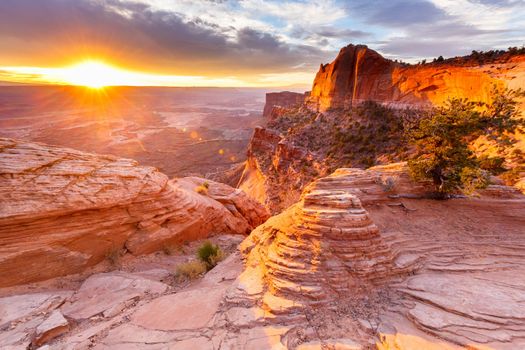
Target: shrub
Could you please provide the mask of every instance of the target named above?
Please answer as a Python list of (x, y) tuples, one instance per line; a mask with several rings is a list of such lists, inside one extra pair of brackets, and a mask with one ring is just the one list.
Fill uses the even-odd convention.
[(471, 102), (464, 99), (452, 99), (446, 106), (434, 109), (429, 117), (421, 119), (411, 126), (407, 133), (408, 138), (417, 150), (408, 163), (411, 175), (417, 180), (428, 179), (432, 180), (436, 191), (436, 198), (447, 198), (448, 194), (457, 190), (461, 190), (467, 193), (475, 189), (488, 185), (487, 174), (480, 168), (480, 160), (469, 148), (470, 142), (482, 135), (486, 135), (500, 147), (506, 147), (514, 142), (508, 135), (518, 130), (525, 125), (525, 121), (519, 118), (521, 112), (517, 106), (516, 98), (525, 95), (522, 91), (501, 91), (493, 90), (493, 103), (489, 104)]
[(461, 171), (460, 176), (460, 180), (462, 184), (463, 192), (467, 194), (473, 194), (476, 189), (480, 189), (485, 188), (490, 184), (490, 176), (488, 172), (478, 168), (464, 167)]
[(200, 194), (203, 195), (208, 195), (208, 191), (209, 185), (207, 186), (205, 186), (206, 182), (196, 187), (195, 191)]
[(207, 270), (206, 264), (201, 261), (195, 260), (178, 265), (176, 269), (175, 277), (178, 281), (191, 280), (195, 279), (203, 275)]
[(381, 187), (384, 192), (390, 192), (394, 190), (395, 186), (395, 180), (391, 177), (388, 177), (384, 178), (378, 178), (376, 181)]
[(199, 260), (205, 264), (207, 270), (210, 270), (218, 264), (223, 258), (223, 253), (219, 246), (215, 245), (208, 241), (206, 241), (201, 245), (197, 251), (197, 256)]

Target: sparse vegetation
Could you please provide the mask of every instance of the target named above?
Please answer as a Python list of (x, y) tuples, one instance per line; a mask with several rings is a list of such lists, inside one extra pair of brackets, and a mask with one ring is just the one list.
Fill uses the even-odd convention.
[(218, 264), (223, 258), (223, 253), (219, 246), (215, 245), (208, 241), (206, 241), (198, 248), (197, 252), (197, 256), (200, 261), (205, 264), (207, 270), (210, 270)]
[(209, 185), (209, 183), (205, 181), (200, 185), (196, 187), (195, 191), (200, 194), (204, 195), (208, 195)]
[(408, 162), (411, 174), (417, 180), (431, 179), (439, 198), (447, 198), (450, 192), (461, 191), (468, 194), (476, 189), (486, 187), (488, 183), (489, 170), (498, 166), (498, 161), (488, 162), (488, 169), (483, 169), (483, 164), (487, 168), (487, 160), (479, 159), (469, 147), (470, 143), (483, 134), (493, 141), (500, 147), (506, 147), (514, 142), (508, 135), (525, 126), (517, 106), (516, 97), (525, 96), (522, 91), (501, 91), (493, 90), (493, 103), (487, 104), (469, 101), (462, 99), (453, 99), (444, 107), (434, 109), (429, 117), (421, 119), (412, 125), (408, 131), (408, 140), (416, 147), (416, 152)]
[[(525, 55), (525, 46), (520, 47), (510, 47), (506, 50), (495, 50), (483, 51), (473, 50), (470, 55), (451, 57), (446, 59), (442, 56), (433, 59), (433, 61), (429, 64), (439, 64), (443, 63), (461, 65), (466, 65), (474, 63), (479, 65), (505, 61), (516, 55)], [(420, 63), (425, 64), (425, 61)]]
[(175, 272), (175, 279), (179, 281), (189, 280), (193, 280), (205, 274), (208, 269), (207, 268), (206, 264), (201, 261), (197, 260), (193, 260), (188, 262), (178, 265)]
[(384, 192), (390, 192), (394, 190), (395, 186), (395, 180), (391, 177), (387, 177), (385, 178), (378, 178), (377, 181), (378, 183), (381, 187)]

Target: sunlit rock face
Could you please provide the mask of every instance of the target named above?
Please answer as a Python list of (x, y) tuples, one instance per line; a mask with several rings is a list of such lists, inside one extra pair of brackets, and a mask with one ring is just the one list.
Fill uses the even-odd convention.
[(288, 108), (297, 106), (302, 105), (305, 99), (305, 94), (286, 91), (281, 92), (266, 93), (266, 99), (264, 108), (263, 112), (263, 116), (267, 118), (271, 116), (272, 110), (281, 107)]
[(310, 182), (306, 182), (298, 175), (308, 164), (312, 169), (319, 166), (314, 161), (314, 157), (307, 149), (287, 140), (277, 131), (261, 127), (256, 127), (249, 146), (244, 170), (239, 181), (238, 187), (267, 208), (273, 214), (281, 211), (299, 200), (300, 193), (297, 189)]
[(490, 93), (494, 86), (499, 87), (518, 88), (525, 80), (525, 56), (517, 56), (508, 61), (483, 65), (473, 64), (456, 65), (447, 63), (405, 66), (385, 58), (375, 51), (363, 45), (348, 45), (340, 50), (339, 54), (333, 62), (321, 66), (315, 78), (310, 96), (306, 102), (310, 108), (323, 112), (331, 109), (348, 108), (369, 100), (398, 107), (439, 105), (451, 98), (466, 98), (478, 101), (489, 102)]
[(268, 290), (262, 301), (272, 312), (279, 313), (285, 309), (299, 307), (303, 305), (321, 305), (340, 298), (349, 291), (361, 288), (365, 285), (386, 282), (392, 277), (409, 272), (412, 266), (405, 260), (399, 259), (382, 239), (376, 226), (372, 221), (357, 196), (344, 189), (344, 180), (352, 181), (354, 175), (350, 174), (346, 177), (337, 176), (339, 181), (334, 181), (333, 177), (323, 178), (313, 183), (305, 189), (300, 202), (260, 226), (243, 242), (242, 249), (249, 254), (246, 266), (253, 269), (259, 269)]
[(149, 253), (161, 249), (168, 244), (175, 244), (207, 237), (212, 234), (227, 233), (247, 234), (268, 217), (266, 210), (255, 201), (250, 199), (240, 190), (208, 180), (209, 187), (206, 193), (197, 193), (196, 188), (207, 180), (196, 178), (186, 178), (170, 180), (155, 168), (140, 166), (136, 161), (9, 139), (0, 139), (0, 256), (0, 287), (35, 281), (82, 271), (85, 267), (96, 264), (111, 255), (127, 252), (137, 255)]

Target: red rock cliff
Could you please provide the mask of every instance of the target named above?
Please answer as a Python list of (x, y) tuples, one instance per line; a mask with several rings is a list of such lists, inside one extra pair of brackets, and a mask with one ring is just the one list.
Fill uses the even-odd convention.
[(401, 107), (418, 105), (423, 106), (438, 105), (453, 97), (470, 99), (487, 102), (493, 86), (513, 88), (523, 87), (525, 83), (525, 56), (515, 56), (508, 60), (483, 65), (466, 63), (462, 64), (446, 63), (405, 66), (385, 58), (375, 51), (363, 45), (349, 45), (341, 49), (335, 60), (331, 64), (322, 65), (315, 78), (310, 96), (306, 101), (311, 110), (324, 111), (335, 108), (347, 108), (365, 101), (370, 100), (385, 104)]
[(288, 108), (300, 105), (302, 105), (305, 99), (305, 94), (286, 91), (281, 92), (266, 93), (266, 99), (263, 114), (264, 117), (269, 117), (274, 107), (283, 107)]

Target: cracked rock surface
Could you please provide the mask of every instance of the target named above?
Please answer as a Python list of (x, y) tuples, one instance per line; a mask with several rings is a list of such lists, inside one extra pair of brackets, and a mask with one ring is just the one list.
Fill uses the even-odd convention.
[[(247, 234), (268, 217), (266, 210), (256, 202), (250, 199), (241, 191), (222, 184), (197, 178), (186, 178), (170, 180), (155, 168), (142, 166), (133, 160), (93, 154), (35, 143), (0, 138), (0, 260), (0, 287), (16, 285), (79, 272), (106, 259), (128, 252), (134, 255), (148, 254), (166, 246), (204, 238), (217, 233)], [(197, 193), (196, 188), (205, 182), (209, 185), (206, 193)]]

